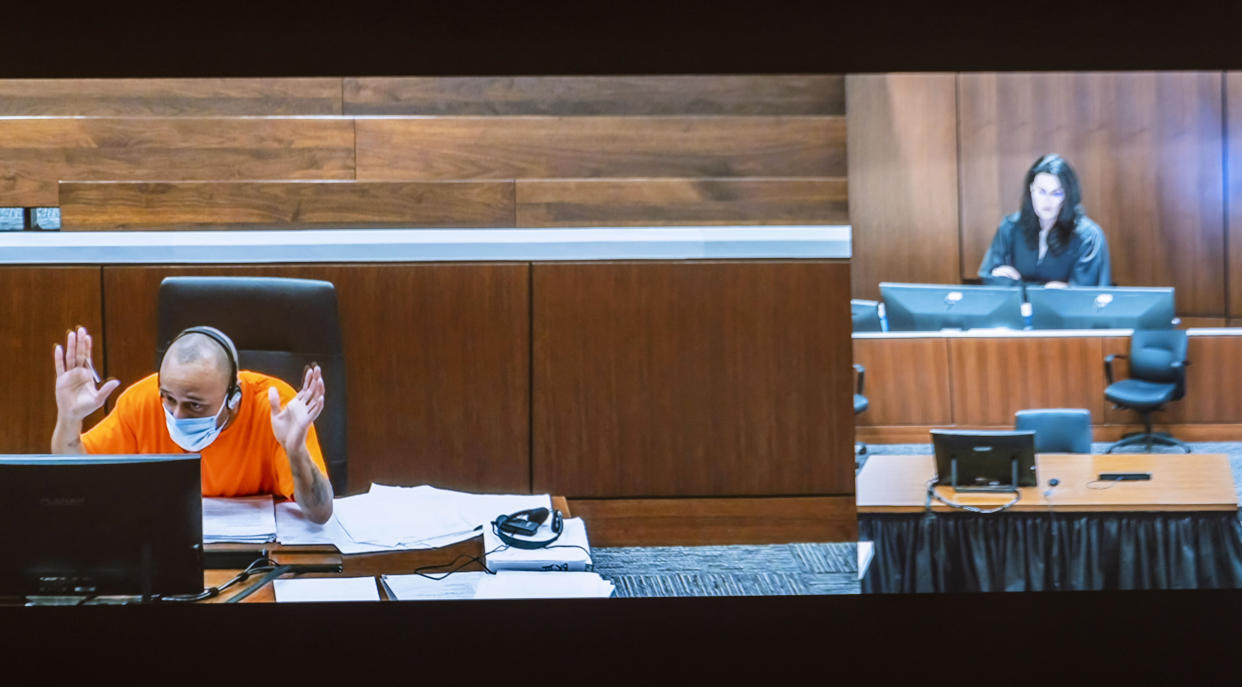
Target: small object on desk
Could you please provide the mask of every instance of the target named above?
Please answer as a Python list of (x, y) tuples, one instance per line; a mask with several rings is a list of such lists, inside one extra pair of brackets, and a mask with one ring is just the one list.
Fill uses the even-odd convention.
[[(580, 518), (570, 518), (563, 521), (561, 533), (550, 546), (533, 549), (524, 549), (505, 545), (489, 525), (483, 529), (483, 546), (487, 567), (492, 570), (508, 570), (582, 572), (594, 570), (584, 521)], [(553, 539), (550, 518), (530, 538), (539, 541)]]
[(1136, 472), (1132, 473), (1100, 473), (1098, 477), (1098, 481), (1142, 481), (1151, 480), (1151, 473), (1143, 472)]

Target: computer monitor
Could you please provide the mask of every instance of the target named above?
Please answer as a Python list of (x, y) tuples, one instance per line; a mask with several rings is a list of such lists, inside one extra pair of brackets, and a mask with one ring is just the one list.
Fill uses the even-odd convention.
[(1019, 287), (882, 283), (880, 287), (889, 331), (936, 331), (944, 329), (1007, 328), (1022, 329), (1024, 325), (1021, 309), (1022, 293)]
[(1011, 491), (1017, 487), (1038, 485), (1035, 466), (1034, 431), (939, 430), (934, 428), (931, 433), (939, 485), (951, 487), (959, 491)]
[(199, 454), (172, 455), (0, 455), (0, 596), (179, 595), (203, 591), (202, 506)]
[(1173, 329), (1174, 311), (1174, 287), (1114, 287), (1102, 288), (1082, 287), (1046, 288), (1028, 287), (1027, 296), (1032, 308), (1032, 326), (1036, 329)]

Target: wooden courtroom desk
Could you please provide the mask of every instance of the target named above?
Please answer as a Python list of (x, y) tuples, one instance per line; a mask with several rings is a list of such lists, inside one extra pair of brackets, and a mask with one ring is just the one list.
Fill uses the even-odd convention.
[[(1054, 589), (1242, 588), (1242, 527), (1237, 518), (1238, 503), (1229, 463), (1225, 454), (1125, 454), (1121, 455), (1038, 454), (1036, 459), (1038, 486), (1020, 488), (1021, 499), (1007, 510), (994, 513), (971, 513), (928, 499), (927, 483), (936, 473), (933, 456), (871, 455), (857, 478), (860, 539), (875, 541), (875, 558), (863, 583), (863, 592), (1036, 591)], [(946, 487), (937, 487), (937, 494), (950, 502), (986, 509), (1009, 503), (1013, 494), (957, 493)], [(1099, 482), (1096, 477), (1103, 472), (1150, 472), (1150, 481)], [(1059, 486), (1049, 489), (1048, 480), (1059, 479)]]
[[(931, 427), (1012, 428), (1015, 412), (1022, 409), (1068, 407), (1088, 409), (1092, 415), (1094, 441), (1115, 441), (1126, 433), (1142, 430), (1137, 412), (1115, 409), (1105, 399), (1104, 358), (1111, 354), (1128, 355), (1130, 330), (982, 330), (923, 332), (861, 332), (853, 334), (854, 362), (866, 367), (865, 392), (871, 405), (856, 418), (857, 439), (870, 443), (927, 443)], [(1242, 399), (1233, 382), (1242, 372), (1242, 328), (1188, 328), (1188, 360), (1185, 398), (1170, 403), (1153, 417), (1156, 427), (1186, 441), (1226, 441), (1242, 439)], [(1128, 378), (1128, 361), (1119, 358), (1113, 366), (1116, 380)]]
[[(278, 564), (340, 564), (340, 574), (312, 573), (296, 577), (375, 577), (381, 600), (389, 600), (378, 581), (378, 577), (385, 574), (408, 574), (428, 566), (436, 566), (436, 569), (423, 571), (429, 574), (438, 574), (461, 566), (462, 571), (480, 571), (485, 568), (478, 562), (468, 560), (472, 557), (483, 560), (482, 533), (470, 539), (440, 548), (343, 555), (333, 546), (282, 546), (275, 543), (268, 547), (270, 558)], [(259, 573), (237, 584), (218, 596), (200, 603), (224, 603), (259, 582), (264, 573)], [(225, 583), (240, 571), (236, 569), (206, 569), (204, 573), (204, 586), (208, 588)], [(274, 585), (268, 583), (238, 603), (275, 603)], [(573, 517), (567, 499), (562, 496), (552, 496), (552, 507), (560, 511), (565, 518)], [(206, 546), (208, 550), (224, 550), (243, 547), (224, 544)]]
[[(1020, 488), (1021, 500), (1009, 510), (1046, 512), (1050, 508), (1060, 511), (1237, 511), (1238, 503), (1228, 460), (1224, 454), (1180, 454), (1118, 454), (1114, 455), (1038, 454), (1036, 462), (1038, 486)], [(871, 455), (857, 479), (857, 504), (859, 513), (922, 512), (926, 499), (926, 483), (936, 474), (934, 456)], [(988, 508), (1006, 503), (1012, 498), (1010, 494), (974, 493), (955, 493), (950, 487), (936, 487), (937, 493), (945, 499), (959, 503)], [(1092, 482), (1103, 472), (1149, 472), (1152, 480), (1109, 483)], [(1059, 480), (1050, 497), (1045, 495), (1051, 477)], [(951, 508), (933, 500), (932, 510), (947, 511)]]

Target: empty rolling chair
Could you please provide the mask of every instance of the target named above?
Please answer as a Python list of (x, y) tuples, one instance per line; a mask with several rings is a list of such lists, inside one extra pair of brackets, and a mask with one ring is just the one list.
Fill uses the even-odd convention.
[(156, 351), (157, 369), (170, 340), (184, 328), (199, 325), (214, 326), (228, 335), (237, 347), (241, 367), (278, 377), (297, 389), (301, 389), (305, 366), (316, 361), (322, 369), (328, 400), (314, 424), (334, 491), (339, 495), (345, 493), (347, 484), (346, 381), (342, 339), (335, 288), (331, 282), (301, 279), (250, 277), (168, 277), (159, 284)]
[[(1107, 385), (1104, 396), (1119, 408), (1127, 408), (1140, 412), (1145, 428), (1143, 432), (1129, 435), (1107, 448), (1108, 454), (1119, 448), (1143, 444), (1148, 453), (1154, 443), (1179, 447), (1190, 453), (1191, 447), (1165, 433), (1153, 433), (1151, 414), (1163, 408), (1165, 403), (1183, 398), (1185, 391), (1185, 368), (1189, 363), (1187, 356), (1188, 345), (1186, 332), (1182, 330), (1135, 330), (1131, 338), (1129, 355), (1109, 355), (1105, 361)], [(1129, 359), (1130, 378), (1114, 382), (1112, 362), (1118, 358)]]
[(1090, 411), (1086, 409), (1064, 408), (1054, 409), (1031, 409), (1018, 411), (1015, 415), (1015, 430), (1035, 430), (1035, 449), (1037, 453), (1081, 453), (1086, 454), (1091, 452), (1091, 420)]

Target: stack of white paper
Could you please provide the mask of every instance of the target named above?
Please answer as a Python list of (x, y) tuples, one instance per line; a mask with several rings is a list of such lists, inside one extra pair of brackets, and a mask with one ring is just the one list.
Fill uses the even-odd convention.
[(386, 575), (381, 578), (390, 596), (398, 600), (508, 599), (557, 598), (608, 598), (614, 593), (614, 585), (593, 572), (558, 572), (502, 571), (493, 575), (481, 572), (465, 572), (455, 573), (441, 580), (434, 580), (418, 575)]
[(399, 487), (372, 484), (369, 493), (334, 500), (334, 516), (322, 526), (309, 522), (294, 503), (282, 503), (277, 506), (277, 539), (285, 545), (333, 544), (344, 554), (363, 553), (397, 550), (439, 548), (478, 536), (484, 525), (499, 515), (538, 507), (551, 508), (549, 495), (510, 495), (476, 494), (440, 489), (431, 486)]
[(273, 581), (276, 602), (372, 601), (380, 600), (374, 577), (349, 577), (347, 578), (315, 578), (277, 579)]
[[(502, 542), (490, 525), (484, 528), (483, 542), (487, 567), (492, 570), (563, 571), (591, 571), (593, 566), (585, 525), (581, 518), (571, 518), (563, 521), (563, 531), (549, 546), (536, 549), (525, 549), (510, 546)], [(510, 535), (513, 539), (521, 541), (546, 541), (553, 538), (550, 516), (533, 536)]]
[(203, 518), (203, 543), (233, 542), (252, 543), (264, 543), (274, 541), (277, 535), (277, 530), (273, 500), (270, 495), (236, 498), (208, 497), (203, 498), (202, 512)]

